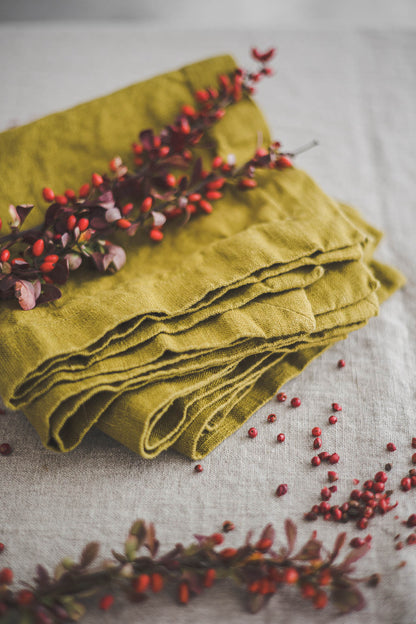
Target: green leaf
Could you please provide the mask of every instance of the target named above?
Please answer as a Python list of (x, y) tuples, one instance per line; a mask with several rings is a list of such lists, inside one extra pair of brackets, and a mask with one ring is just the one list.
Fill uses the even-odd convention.
[(139, 543), (138, 538), (134, 535), (129, 535), (125, 542), (125, 554), (127, 558), (128, 561), (132, 561), (136, 558), (136, 554), (139, 547)]

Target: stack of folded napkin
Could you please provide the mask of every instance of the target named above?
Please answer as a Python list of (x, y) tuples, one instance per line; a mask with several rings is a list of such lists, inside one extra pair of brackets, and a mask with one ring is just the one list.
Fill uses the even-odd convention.
[[(25, 312), (13, 301), (0, 302), (1, 362), (0, 393), (7, 406), (24, 411), (46, 447), (61, 451), (74, 449), (93, 425), (148, 459), (171, 447), (193, 459), (202, 458), (239, 427), (285, 383), (325, 349), (378, 314), (379, 304), (404, 282), (401, 274), (371, 258), (381, 235), (352, 208), (330, 199), (305, 173), (295, 168), (282, 171), (258, 171), (259, 187), (247, 193), (232, 187), (215, 206), (213, 214), (195, 217), (182, 229), (172, 221), (162, 243), (155, 244), (142, 232), (124, 242), (128, 262), (117, 275), (101, 276), (89, 269), (79, 269), (64, 287), (62, 299)], [(192, 102), (194, 90), (215, 84), (217, 75), (234, 70), (234, 60), (227, 56), (207, 60), (0, 134), (0, 215), (6, 222), (8, 203), (38, 202), (27, 221), (31, 226), (42, 221), (45, 207), (39, 192), (44, 185), (60, 189), (81, 186), (94, 171), (104, 171), (115, 153), (127, 161), (131, 141), (144, 127), (159, 130), (174, 119), (182, 104)], [(206, 149), (207, 156), (235, 154), (238, 163), (247, 160), (254, 152), (259, 131), (268, 143), (269, 133), (261, 114), (252, 100), (244, 99), (228, 110), (226, 115), (210, 132), (216, 149)]]

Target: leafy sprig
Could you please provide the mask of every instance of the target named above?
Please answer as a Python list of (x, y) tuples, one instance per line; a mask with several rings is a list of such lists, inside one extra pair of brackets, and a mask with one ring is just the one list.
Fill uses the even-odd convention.
[[(146, 228), (152, 241), (157, 242), (163, 240), (165, 224), (171, 220), (180, 220), (183, 226), (198, 214), (210, 214), (213, 210), (213, 203), (222, 198), (225, 187), (233, 185), (243, 192), (256, 187), (255, 173), (258, 168), (284, 169), (292, 166), (292, 157), (296, 154), (282, 152), (278, 141), (264, 147), (260, 138), (256, 151), (248, 161), (237, 166), (233, 154), (224, 160), (218, 155), (213, 158), (209, 169), (204, 169), (198, 149), (206, 138), (207, 131), (226, 114), (227, 108), (254, 93), (257, 82), (273, 73), (268, 64), (276, 52), (273, 48), (263, 54), (254, 48), (251, 55), (260, 64), (255, 72), (239, 68), (227, 75), (218, 75), (218, 85), (195, 91), (196, 105), (185, 104), (174, 121), (157, 134), (151, 129), (142, 130), (138, 142), (132, 145), (135, 169), (130, 170), (118, 155), (109, 162), (110, 174), (92, 173), (91, 182), (82, 185), (78, 192), (68, 188), (63, 194), (56, 194), (49, 186), (43, 189), (44, 200), (49, 203), (42, 225), (25, 230), (21, 227), (34, 205), (10, 205), (10, 233), (0, 238), (0, 299), (17, 298), (21, 309), (28, 310), (40, 304), (57, 299), (61, 296), (60, 286), (66, 283), (71, 272), (87, 262), (102, 273), (113, 273), (121, 269), (127, 259), (122, 247), (111, 242), (111, 236), (120, 231), (133, 237), (139, 229)], [(296, 153), (312, 146), (314, 142)]]
[(208, 536), (195, 535), (195, 541), (186, 547), (179, 543), (171, 550), (161, 556), (154, 525), (138, 519), (131, 527), (122, 552), (112, 551), (112, 558), (96, 563), (99, 552), (99, 544), (93, 541), (85, 546), (78, 562), (64, 557), (51, 575), (41, 564), (37, 566), (33, 582), (18, 590), (12, 591), (13, 573), (8, 567), (0, 571), (0, 615), (5, 623), (20, 621), (30, 624), (52, 624), (81, 619), (92, 600), (86, 601), (87, 597), (96, 596), (95, 604), (104, 611), (110, 609), (115, 601), (127, 600), (134, 603), (140, 603), (163, 590), (173, 588), (177, 603), (184, 605), (216, 584), (229, 579), (239, 586), (250, 612), (255, 613), (264, 608), (271, 598), (286, 586), (291, 586), (316, 609), (321, 609), (331, 602), (341, 614), (361, 610), (366, 604), (359, 587), (362, 583), (373, 587), (379, 582), (378, 574), (359, 579), (353, 576), (354, 564), (371, 549), (369, 542), (348, 552), (341, 562), (336, 562), (346, 542), (346, 533), (339, 533), (331, 550), (325, 549), (315, 530), (307, 542), (297, 551), (296, 546), (297, 527), (290, 519), (285, 522), (286, 545), (275, 550), (275, 531), (270, 523), (266, 526), (257, 540), (253, 540), (253, 533), (249, 532), (243, 545), (238, 548), (223, 547), (224, 534), (214, 533)]

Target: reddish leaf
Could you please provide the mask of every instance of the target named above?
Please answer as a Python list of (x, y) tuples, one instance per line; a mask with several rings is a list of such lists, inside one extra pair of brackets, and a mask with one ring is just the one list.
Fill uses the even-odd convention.
[(321, 554), (322, 543), (314, 538), (312, 538), (304, 545), (294, 558), (294, 559), (307, 561), (310, 560), (319, 559)]
[(347, 555), (343, 561), (339, 566), (342, 571), (347, 572), (351, 570), (351, 565), (360, 559), (367, 554), (367, 553), (371, 548), (371, 546), (368, 542), (356, 549), (354, 549), (349, 553)]
[(330, 562), (334, 561), (343, 547), (345, 543), (346, 539), (346, 532), (339, 534), (336, 538), (331, 556), (330, 557)]
[(89, 542), (84, 548), (81, 554), (80, 561), (80, 566), (84, 568), (89, 566), (97, 557), (100, 549), (100, 544), (97, 542)]
[(141, 142), (145, 150), (152, 150), (154, 146), (153, 141), (154, 136), (153, 131), (152, 129), (149, 129), (141, 131), (139, 137)]
[(62, 295), (61, 291), (55, 286), (51, 284), (45, 284), (43, 287), (42, 292), (39, 297), (37, 301), (38, 305), (59, 299)]
[(201, 178), (202, 170), (202, 159), (200, 156), (196, 161), (193, 169), (191, 178), (190, 183), (191, 187), (195, 185)]
[(343, 614), (347, 614), (353, 611), (361, 611), (365, 606), (365, 601), (363, 595), (355, 585), (351, 584), (346, 586), (335, 587), (331, 593), (331, 599), (338, 610)]
[(28, 215), (34, 207), (33, 204), (23, 204), (25, 205), (20, 205), (16, 206), (16, 212), (19, 218), (20, 222), (20, 224), (23, 224)]
[(284, 526), (288, 544), (288, 554), (292, 552), (294, 548), (296, 540), (297, 534), (297, 528), (293, 521), (289, 519), (286, 519), (285, 522)]

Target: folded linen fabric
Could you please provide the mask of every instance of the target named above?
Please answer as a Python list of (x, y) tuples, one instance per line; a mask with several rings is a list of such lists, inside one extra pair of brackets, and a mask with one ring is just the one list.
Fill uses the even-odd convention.
[[(127, 263), (120, 273), (95, 279), (91, 271), (80, 269), (64, 287), (63, 298), (25, 313), (4, 301), (0, 307), (1, 361), (5, 374), (0, 379), (0, 393), (7, 406), (23, 410), (47, 447), (64, 452), (75, 447), (94, 424), (136, 452), (150, 458), (171, 447), (192, 458), (202, 458), (243, 423), (287, 381), (330, 345), (363, 325), (378, 312), (379, 303), (403, 283), (401, 273), (371, 260), (381, 235), (354, 210), (332, 200), (301, 170), (259, 171), (259, 187), (249, 193), (228, 189), (210, 217), (196, 217), (183, 230), (172, 224), (163, 242), (156, 246), (139, 233), (127, 243)], [(128, 161), (126, 150), (132, 139), (132, 129), (159, 128), (170, 122), (182, 104), (191, 101), (194, 90), (215, 83), (217, 74), (231, 72), (236, 65), (227, 55), (197, 63), (0, 135), (0, 217), (9, 202), (37, 200), (42, 207), (38, 189), (46, 182), (57, 187), (80, 185), (94, 170), (103, 170), (115, 152)], [(259, 130), (268, 141), (269, 133), (261, 113), (249, 98), (231, 108), (210, 134), (217, 150), (223, 157), (232, 152), (242, 162), (253, 153)], [(28, 217), (31, 226), (43, 219), (41, 209)]]

